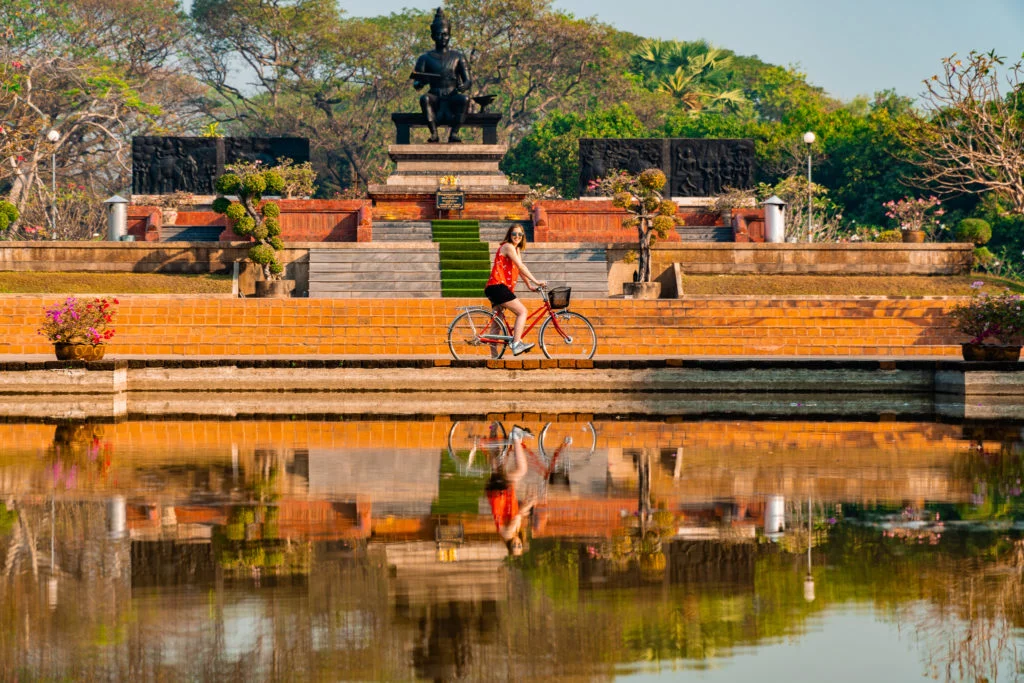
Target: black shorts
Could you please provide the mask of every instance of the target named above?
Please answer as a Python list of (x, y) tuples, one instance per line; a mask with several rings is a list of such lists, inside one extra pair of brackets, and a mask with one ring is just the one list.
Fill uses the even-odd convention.
[(506, 303), (516, 299), (515, 294), (504, 284), (496, 284), (485, 287), (484, 294), (494, 306)]

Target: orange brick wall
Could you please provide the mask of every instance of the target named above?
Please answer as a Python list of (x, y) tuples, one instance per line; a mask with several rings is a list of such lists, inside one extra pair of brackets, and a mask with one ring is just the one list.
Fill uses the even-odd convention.
[[(598, 358), (618, 355), (681, 356), (958, 356), (961, 337), (951, 330), (946, 314), (957, 299), (813, 298), (694, 297), (681, 300), (578, 300), (572, 308), (590, 318), (599, 334)], [(434, 355), (447, 358), (446, 327), (461, 306), (482, 304), (481, 299), (304, 299), (270, 300), (148, 295), (121, 296), (115, 335), (109, 354), (230, 356), (235, 355)], [(52, 354), (51, 346), (36, 333), (43, 308), (62, 298), (55, 295), (0, 295), (0, 354)]]
[[(627, 216), (626, 211), (613, 207), (610, 200), (551, 200), (536, 202), (533, 207), (532, 216), (534, 224), (534, 241), (540, 242), (636, 243), (637, 238), (636, 229), (623, 227), (622, 222)], [(701, 211), (684, 211), (679, 212), (685, 226), (717, 226), (722, 224), (720, 215)], [(674, 231), (669, 233), (663, 242), (680, 242), (680, 236)]]

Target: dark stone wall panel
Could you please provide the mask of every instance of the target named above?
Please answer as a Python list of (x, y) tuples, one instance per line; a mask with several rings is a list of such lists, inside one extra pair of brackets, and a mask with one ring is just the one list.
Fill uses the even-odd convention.
[(580, 169), (579, 188), (580, 196), (594, 196), (587, 188), (590, 181), (606, 176), (611, 171), (617, 169), (637, 173), (648, 168), (660, 168), (668, 178), (666, 194), (676, 197), (705, 197), (717, 195), (727, 188), (751, 188), (754, 183), (754, 141), (747, 139), (585, 139), (579, 140), (579, 155)]
[(207, 195), (215, 193), (213, 185), (215, 178), (224, 172), (224, 165), (240, 161), (261, 161), (272, 166), (279, 157), (287, 157), (298, 163), (309, 161), (309, 144), (306, 138), (215, 138), (141, 136), (133, 138), (132, 161), (132, 194), (168, 194), (178, 191)]

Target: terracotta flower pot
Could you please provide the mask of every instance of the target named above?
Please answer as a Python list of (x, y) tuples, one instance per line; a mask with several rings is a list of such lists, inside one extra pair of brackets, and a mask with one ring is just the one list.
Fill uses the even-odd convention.
[(1021, 345), (976, 344), (968, 343), (962, 344), (962, 354), (965, 361), (1000, 361), (1015, 362), (1020, 359)]
[(926, 233), (921, 230), (903, 230), (902, 233), (903, 243), (925, 243)]
[(95, 345), (84, 343), (55, 343), (54, 346), (55, 353), (58, 360), (73, 360), (94, 361), (102, 359), (105, 353), (105, 345), (101, 344)]

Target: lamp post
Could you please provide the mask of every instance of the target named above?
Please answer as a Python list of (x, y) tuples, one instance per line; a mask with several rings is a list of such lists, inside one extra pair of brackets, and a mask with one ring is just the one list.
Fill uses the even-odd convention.
[(812, 171), (811, 166), (812, 161), (811, 154), (811, 146), (815, 141), (816, 137), (813, 132), (807, 131), (803, 136), (803, 141), (807, 146), (807, 170), (808, 192), (808, 208), (807, 231), (807, 241), (812, 242), (812, 182), (811, 175)]
[(55, 145), (54, 146), (51, 157), (51, 213), (50, 217), (51, 221), (51, 239), (56, 239), (56, 210), (55, 206), (56, 200), (56, 165), (55, 161), (56, 153), (56, 143), (58, 143), (61, 137), (59, 132), (55, 129), (50, 129), (46, 135), (47, 140)]

